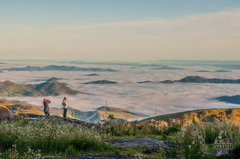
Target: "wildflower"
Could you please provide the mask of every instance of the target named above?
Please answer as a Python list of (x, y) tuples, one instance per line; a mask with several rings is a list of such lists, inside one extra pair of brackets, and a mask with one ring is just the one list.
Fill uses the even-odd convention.
[(221, 134), (218, 138), (221, 140), (222, 138)]

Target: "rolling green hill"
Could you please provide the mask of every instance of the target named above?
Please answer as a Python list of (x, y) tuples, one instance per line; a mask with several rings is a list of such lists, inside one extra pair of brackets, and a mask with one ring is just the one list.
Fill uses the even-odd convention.
[(62, 94), (67, 94), (71, 95), (80, 94), (78, 93), (86, 94), (86, 93), (74, 90), (66, 86), (66, 84), (53, 80), (49, 80), (45, 82), (40, 84), (34, 85), (26, 85), (16, 84), (10, 81), (0, 82), (0, 96), (31, 96), (35, 97), (40, 96), (56, 96)]

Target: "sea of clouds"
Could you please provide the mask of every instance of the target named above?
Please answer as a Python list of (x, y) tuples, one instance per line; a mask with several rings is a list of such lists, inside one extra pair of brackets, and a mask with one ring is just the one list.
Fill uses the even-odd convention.
[[(81, 65), (67, 64), (61, 64), (57, 63), (57, 65), (65, 65), (83, 67), (87, 68), (91, 67), (100, 68), (110, 68), (120, 70), (119, 72), (106, 72), (72, 71), (35, 71), (31, 72), (25, 71), (14, 71), (10, 72), (4, 71), (0, 74), (0, 81), (2, 82), (8, 80), (20, 84), (38, 84), (43, 82), (52, 77), (63, 78), (58, 82), (65, 82), (70, 88), (91, 94), (87, 95), (80, 94), (72, 96), (68, 95), (41, 97), (4, 97), (9, 100), (14, 99), (28, 102), (29, 103), (37, 105), (42, 105), (43, 98), (48, 98), (51, 102), (50, 106), (60, 108), (63, 97), (66, 96), (70, 107), (78, 109), (82, 111), (92, 111), (99, 107), (106, 105), (112, 107), (116, 107), (126, 109), (132, 112), (151, 116), (177, 112), (196, 109), (213, 108), (220, 108), (239, 107), (239, 105), (229, 104), (212, 100), (213, 98), (226, 95), (230, 96), (240, 94), (240, 84), (230, 84), (186, 83), (164, 84), (157, 82), (167, 80), (178, 80), (188, 76), (199, 76), (209, 78), (236, 79), (240, 79), (240, 70), (229, 70), (232, 72), (195, 72), (199, 70), (209, 70), (211, 71), (219, 69), (208, 65), (197, 65), (193, 66), (185, 65), (170, 65), (168, 66), (180, 68), (183, 70), (158, 70), (150, 69), (153, 67), (106, 65), (82, 64)], [(44, 66), (51, 65), (46, 63), (28, 62), (21, 63), (17, 62), (9, 62), (5, 65), (0, 65), (0, 69), (15, 67), (24, 67), (28, 65), (35, 66)], [(104, 79), (117, 82), (117, 84), (85, 84), (83, 83)], [(93, 73), (97, 73), (101, 76), (85, 76)], [(136, 83), (142, 81), (153, 81), (153, 83)]]

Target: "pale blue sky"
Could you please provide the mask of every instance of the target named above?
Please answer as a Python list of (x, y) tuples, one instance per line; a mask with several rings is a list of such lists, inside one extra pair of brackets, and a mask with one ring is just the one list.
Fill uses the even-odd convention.
[(17, 58), (26, 59), (44, 58), (40, 55), (48, 55), (49, 58), (56, 58), (100, 61), (107, 60), (132, 61), (157, 59), (204, 60), (227, 60), (236, 59), (240, 60), (240, 49), (237, 44), (240, 39), (240, 25), (238, 21), (240, 20), (240, 0), (163, 0), (67, 0), (40, 0), (36, 1), (28, 0), (14, 0), (4, 1), (0, 0), (0, 41), (3, 45), (0, 46), (0, 54), (3, 59)]
[(151, 18), (160, 18), (169, 19), (176, 18), (180, 16), (186, 16), (204, 13), (211, 13), (218, 12), (234, 8), (240, 8), (240, 0), (203, 0), (199, 1), (195, 0), (67, 0), (40, 0), (36, 1), (28, 0), (14, 0), (4, 1), (0, 0), (0, 15), (1, 13), (0, 22), (2, 24), (26, 24), (37, 27), (53, 27), (61, 25), (80, 25), (88, 23), (100, 23), (119, 22), (136, 21)]

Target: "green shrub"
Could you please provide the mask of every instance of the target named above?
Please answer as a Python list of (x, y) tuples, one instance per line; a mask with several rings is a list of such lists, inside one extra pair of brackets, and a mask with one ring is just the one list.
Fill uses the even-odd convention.
[(165, 149), (164, 151), (164, 155), (168, 158), (173, 158), (177, 157), (178, 153), (177, 153), (176, 149)]
[(200, 129), (201, 126), (200, 125), (191, 123), (184, 128), (182, 128), (180, 133), (179, 134), (178, 140), (181, 145), (182, 149), (182, 154), (184, 158), (189, 159), (201, 159), (203, 155), (204, 149), (205, 151), (205, 146), (204, 133), (203, 129)]
[(70, 145), (66, 151), (67, 156), (68, 155), (71, 155), (75, 153), (76, 151), (76, 150), (73, 145)]
[(216, 159), (217, 158), (216, 154), (205, 154), (203, 158), (204, 159)]
[(178, 123), (173, 123), (167, 128), (167, 132), (168, 130), (169, 134), (172, 133), (176, 133), (180, 131), (181, 129), (181, 125)]
[(240, 157), (240, 144), (237, 144), (234, 149), (230, 151), (230, 155), (235, 159), (239, 159)]
[(117, 148), (115, 151), (115, 155), (119, 155), (120, 153), (120, 152)]

